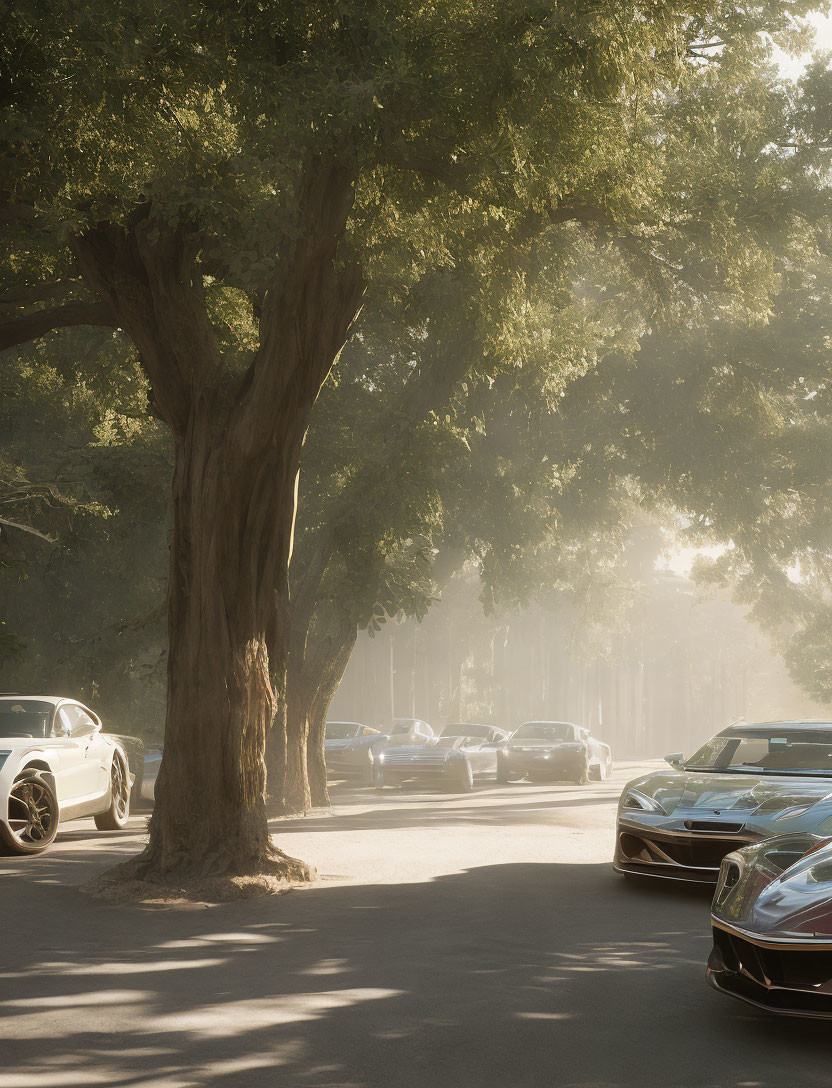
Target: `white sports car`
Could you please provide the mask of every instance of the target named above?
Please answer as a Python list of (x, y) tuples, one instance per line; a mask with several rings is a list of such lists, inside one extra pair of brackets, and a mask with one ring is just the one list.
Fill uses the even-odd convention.
[(116, 830), (123, 827), (128, 819), (132, 778), (125, 750), (117, 738), (103, 734), (101, 721), (90, 709), (73, 700), (49, 696), (1, 695), (0, 700), (0, 853), (30, 855), (43, 851), (55, 840), (60, 820), (93, 816), (98, 830)]

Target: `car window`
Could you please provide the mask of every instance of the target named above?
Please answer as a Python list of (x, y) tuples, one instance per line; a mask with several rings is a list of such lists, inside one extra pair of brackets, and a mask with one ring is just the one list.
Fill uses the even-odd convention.
[(358, 736), (362, 734), (363, 727), (357, 723), (345, 722), (336, 722), (328, 721), (325, 726), (325, 737), (328, 739), (348, 739)]
[(69, 735), (73, 737), (79, 737), (88, 736), (95, 732), (96, 726), (91, 716), (79, 706), (72, 704), (64, 704), (59, 711), (59, 734)]
[(86, 736), (90, 735), (96, 731), (96, 724), (94, 720), (86, 711), (79, 707), (76, 707), (76, 721), (73, 730), (73, 736)]
[(514, 735), (514, 739), (521, 740), (527, 739), (542, 740), (559, 740), (570, 741), (576, 739), (576, 727), (568, 723), (528, 722), (521, 726)]
[(760, 773), (829, 774), (832, 770), (832, 731), (825, 729), (804, 730), (775, 725), (759, 733), (724, 732), (711, 739), (697, 752), (684, 762), (685, 767), (691, 769), (732, 771), (754, 769)]
[(53, 704), (29, 699), (16, 700), (3, 698), (0, 702), (0, 737), (23, 737), (44, 738), (48, 736), (53, 709)]

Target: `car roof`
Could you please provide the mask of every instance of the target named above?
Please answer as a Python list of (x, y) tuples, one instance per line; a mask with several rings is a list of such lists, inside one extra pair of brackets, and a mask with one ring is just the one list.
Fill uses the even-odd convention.
[(479, 728), (487, 728), (491, 729), (500, 727), (495, 726), (488, 723), (464, 722), (449, 722), (441, 728), (446, 729), (459, 727), (463, 727), (467, 728), (473, 726)]
[(50, 703), (54, 705), (65, 701), (78, 702), (78, 700), (71, 700), (61, 696), (55, 696), (18, 693), (0, 693), (0, 699), (36, 700), (37, 701)]
[(818, 729), (819, 730), (832, 728), (832, 721), (825, 719), (793, 719), (789, 720), (779, 720), (753, 723), (749, 722), (743, 722), (735, 723), (723, 730), (721, 736), (733, 733), (753, 732), (761, 730), (766, 730), (777, 727), (782, 728)]
[(450, 722), (440, 727), (443, 733), (453, 729), (463, 729), (472, 728), (492, 730), (501, 733), (506, 733), (509, 731), (502, 727), (487, 723), (463, 722)]
[(523, 725), (568, 725), (577, 728), (584, 728), (571, 721), (534, 719), (524, 722)]

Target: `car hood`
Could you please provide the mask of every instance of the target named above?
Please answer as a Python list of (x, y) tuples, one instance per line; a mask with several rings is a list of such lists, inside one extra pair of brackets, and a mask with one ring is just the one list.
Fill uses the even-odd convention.
[(0, 750), (13, 751), (49, 746), (49, 739), (33, 737), (0, 737)]
[(384, 738), (379, 735), (366, 736), (349, 738), (327, 739), (324, 740), (324, 747), (325, 751), (335, 751), (363, 747), (378, 742)]
[(581, 743), (577, 741), (534, 739), (531, 738), (527, 740), (520, 739), (508, 743), (509, 750), (516, 751), (520, 751), (536, 749), (552, 749), (567, 746), (578, 748)]
[(628, 787), (656, 800), (668, 815), (677, 810), (687, 811), (699, 809), (712, 812), (724, 812), (732, 810), (775, 814), (782, 810), (800, 805), (813, 804), (832, 793), (832, 777), (772, 776), (741, 773), (721, 774), (717, 772), (661, 771), (629, 783)]
[(788, 939), (795, 940), (821, 938), (832, 944), (832, 843), (811, 835), (777, 836), (729, 855), (724, 863), (723, 876), (729, 875), (729, 881), (720, 880), (712, 910), (714, 921), (727, 923), (766, 940)]

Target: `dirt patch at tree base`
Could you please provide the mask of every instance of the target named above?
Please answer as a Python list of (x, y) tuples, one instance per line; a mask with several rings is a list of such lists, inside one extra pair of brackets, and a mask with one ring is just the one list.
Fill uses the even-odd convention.
[(80, 887), (80, 891), (111, 904), (131, 904), (149, 907), (185, 905), (211, 905), (264, 896), (281, 894), (309, 884), (317, 878), (316, 870), (295, 858), (286, 855), (269, 861), (262, 871), (247, 873), (229, 873), (191, 877), (167, 878), (143, 873), (140, 864), (136, 860), (121, 864), (91, 879)]

